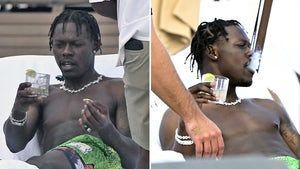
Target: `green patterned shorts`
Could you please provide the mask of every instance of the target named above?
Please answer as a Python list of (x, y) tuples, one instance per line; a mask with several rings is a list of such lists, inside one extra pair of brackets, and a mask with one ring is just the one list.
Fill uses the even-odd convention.
[(85, 134), (86, 135), (81, 135), (74, 138), (62, 144), (55, 148), (55, 150), (60, 150), (64, 152), (72, 166), (72, 169), (90, 168), (95, 169), (122, 169), (120, 158), (116, 151), (112, 148), (104, 143), (103, 142), (102, 140), (93, 136)]

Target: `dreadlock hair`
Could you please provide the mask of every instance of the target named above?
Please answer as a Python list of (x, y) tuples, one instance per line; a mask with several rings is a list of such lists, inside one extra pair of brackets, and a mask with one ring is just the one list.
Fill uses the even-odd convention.
[(55, 29), (58, 24), (63, 23), (63, 32), (65, 32), (65, 24), (72, 22), (74, 22), (76, 26), (77, 34), (77, 35), (81, 34), (82, 29), (82, 25), (85, 25), (88, 33), (90, 34), (90, 38), (94, 41), (96, 47), (94, 50), (98, 51), (99, 49), (101, 54), (101, 44), (102, 46), (101, 39), (100, 30), (97, 22), (93, 15), (92, 15), (85, 11), (80, 10), (76, 10), (66, 9), (68, 10), (64, 10), (61, 14), (56, 17), (51, 25), (48, 36), (49, 36), (49, 42), (50, 50), (52, 50), (53, 41), (53, 37), (54, 31)]
[(199, 77), (199, 73), (203, 66), (203, 58), (205, 53), (209, 46), (210, 45), (214, 44), (215, 42), (219, 40), (219, 37), (224, 37), (226, 41), (228, 40), (226, 37), (228, 34), (225, 29), (225, 27), (234, 25), (242, 27), (242, 26), (238, 21), (234, 20), (229, 20), (215, 19), (214, 21), (210, 22), (202, 22), (198, 27), (196, 33), (195, 33), (191, 43), (191, 51), (189, 55), (187, 56), (186, 61), (190, 56), (190, 67), (191, 71), (193, 70), (195, 62), (196, 61), (198, 66), (197, 69), (197, 78)]

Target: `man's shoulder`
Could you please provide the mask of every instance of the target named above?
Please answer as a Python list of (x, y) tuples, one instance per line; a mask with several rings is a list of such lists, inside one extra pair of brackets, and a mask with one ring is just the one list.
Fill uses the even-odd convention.
[(277, 103), (274, 101), (275, 100), (264, 98), (247, 98), (249, 99), (244, 99), (247, 101), (252, 103), (261, 105), (262, 104), (268, 104), (272, 105)]
[(255, 103), (255, 101), (258, 102), (275, 102), (273, 100), (266, 98), (249, 98), (244, 100), (254, 101)]
[(257, 98), (253, 98), (249, 99), (246, 99), (252, 103), (256, 104), (256, 105), (264, 107), (264, 108), (268, 108), (280, 110), (282, 109), (282, 105), (271, 99)]
[(102, 81), (101, 80), (99, 84), (101, 84), (101, 83), (108, 86), (109, 87), (116, 86), (120, 86), (120, 84), (123, 88), (124, 83), (122, 78), (112, 77), (103, 76)]
[(124, 93), (124, 83), (122, 79), (122, 78), (109, 77), (103, 76), (102, 82), (101, 80), (97, 85), (97, 89), (98, 87), (99, 91), (103, 91), (104, 90), (109, 93), (113, 95), (118, 95)]

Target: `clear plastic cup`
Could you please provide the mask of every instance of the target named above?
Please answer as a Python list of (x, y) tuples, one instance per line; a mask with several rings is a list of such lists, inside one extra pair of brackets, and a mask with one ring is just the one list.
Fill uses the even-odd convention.
[[(226, 100), (228, 87), (229, 83), (229, 79), (227, 77), (216, 75), (214, 75), (214, 77), (215, 87), (213, 89), (215, 93), (217, 98), (220, 100), (216, 101), (210, 101), (210, 102), (218, 104), (222, 104), (225, 103)], [(213, 82), (211, 81), (201, 81), (204, 82)], [(202, 79), (204, 79), (203, 77)]]
[(30, 76), (26, 75), (26, 82), (28, 82), (32, 83), (32, 85), (28, 90), (34, 91), (32, 92), (35, 93), (31, 96), (36, 97), (36, 96), (41, 97), (47, 97), (49, 94), (50, 76), (49, 74), (40, 73), (36, 73), (35, 76)]

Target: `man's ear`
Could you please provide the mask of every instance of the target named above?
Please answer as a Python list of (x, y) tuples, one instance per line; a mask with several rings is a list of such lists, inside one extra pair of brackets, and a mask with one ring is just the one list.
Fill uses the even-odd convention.
[[(94, 47), (93, 51), (94, 51), (98, 52), (98, 50), (100, 50), (100, 54), (102, 54), (101, 46), (101, 42), (94, 42)], [(94, 53), (95, 53), (96, 52), (94, 52)]]
[(218, 58), (216, 47), (212, 45), (209, 45), (208, 48), (208, 57), (213, 60), (217, 60)]

